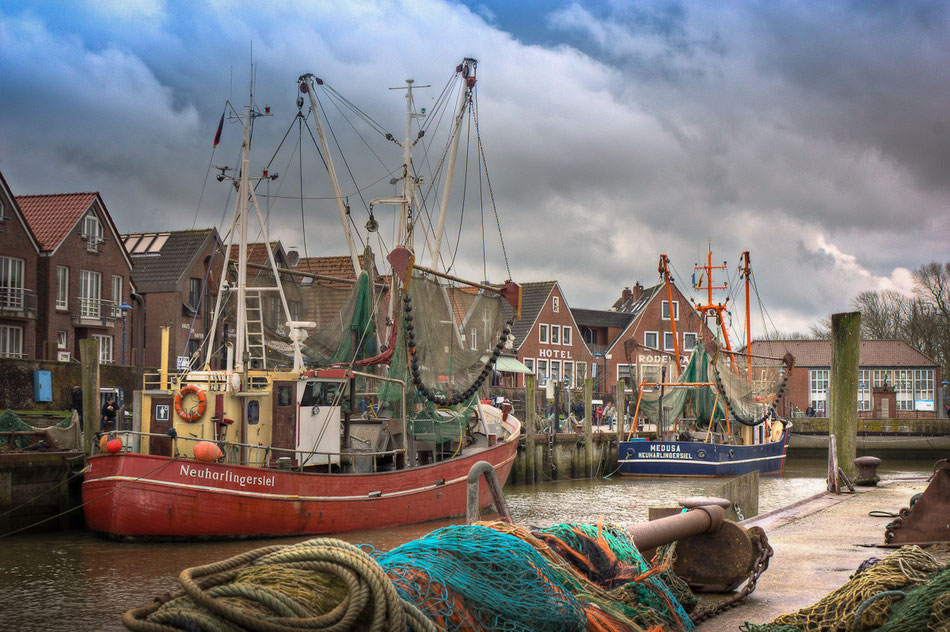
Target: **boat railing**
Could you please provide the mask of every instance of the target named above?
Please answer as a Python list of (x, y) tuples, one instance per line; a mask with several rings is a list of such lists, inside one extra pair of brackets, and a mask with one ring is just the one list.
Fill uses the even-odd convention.
[[(356, 451), (340, 452), (300, 450), (285, 448), (277, 448), (240, 442), (211, 441), (221, 447), (225, 459), (230, 458), (236, 449), (246, 449), (264, 453), (260, 460), (249, 460), (242, 462), (224, 461), (227, 464), (274, 469), (288, 469), (301, 471), (305, 465), (318, 465), (323, 463), (310, 463), (315, 458), (326, 457), (328, 462), (332, 457), (373, 457), (373, 472), (377, 471), (377, 462), (375, 457), (393, 457), (408, 452), (403, 448), (381, 451), (360, 449)], [(123, 450), (136, 453), (141, 452), (140, 447), (141, 437), (170, 439), (173, 443), (173, 452), (177, 458), (183, 456), (178, 450), (177, 441), (183, 441), (196, 443), (210, 440), (204, 438), (178, 435), (171, 438), (167, 433), (153, 433), (131, 430), (118, 430), (103, 433), (123, 440)], [(275, 465), (268, 464), (271, 455), (279, 458), (286, 457), (297, 462), (297, 466), (282, 467), (279, 462)]]

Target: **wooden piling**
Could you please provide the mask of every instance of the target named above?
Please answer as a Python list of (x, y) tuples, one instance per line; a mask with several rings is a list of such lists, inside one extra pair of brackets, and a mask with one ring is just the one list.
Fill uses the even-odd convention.
[(588, 377), (585, 381), (584, 386), (585, 409), (584, 430), (583, 476), (591, 479), (593, 470), (592, 464), (593, 460), (592, 426), (594, 415), (592, 400), (593, 400), (593, 379)]
[(831, 318), (832, 355), (831, 366), (829, 432), (836, 437), (838, 465), (850, 478), (854, 478), (855, 472), (854, 460), (856, 456), (857, 428), (857, 401), (861, 316), (860, 312), (833, 314)]
[(100, 428), (99, 387), (99, 342), (94, 338), (80, 340), (80, 353), (82, 377), (83, 411), (83, 451), (86, 456), (91, 455), (94, 439)]
[(537, 480), (536, 471), (536, 452), (535, 448), (536, 426), (535, 394), (535, 375), (525, 375), (525, 390), (526, 412), (524, 421), (526, 430), (525, 459), (526, 463), (525, 472), (525, 483), (532, 484)]

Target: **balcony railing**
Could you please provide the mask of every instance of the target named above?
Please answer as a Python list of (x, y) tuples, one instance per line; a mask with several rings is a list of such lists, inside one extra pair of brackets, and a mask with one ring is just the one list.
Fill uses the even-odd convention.
[(0, 286), (0, 311), (5, 316), (18, 316), (26, 318), (36, 318), (37, 314), (37, 295), (34, 291), (19, 287), (4, 287)]
[(114, 327), (116, 319), (115, 303), (111, 300), (85, 297), (78, 297), (73, 299), (72, 318), (74, 326), (91, 326)]

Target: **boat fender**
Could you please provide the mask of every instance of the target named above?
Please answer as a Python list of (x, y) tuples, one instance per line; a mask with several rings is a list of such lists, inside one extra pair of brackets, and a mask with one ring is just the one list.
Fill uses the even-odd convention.
[(224, 456), (220, 448), (216, 443), (209, 441), (202, 441), (195, 444), (193, 451), (195, 459), (205, 462), (212, 462)]
[(100, 439), (99, 445), (101, 452), (113, 454), (118, 453), (122, 448), (122, 441), (114, 434), (103, 434)]
[[(206, 393), (200, 389), (197, 385), (192, 384), (182, 387), (175, 395), (174, 400), (175, 412), (181, 419), (187, 422), (196, 422), (202, 417), (206, 409), (207, 401)], [(195, 394), (198, 401), (197, 408), (190, 411), (184, 411), (182, 404), (183, 397), (188, 394)]]

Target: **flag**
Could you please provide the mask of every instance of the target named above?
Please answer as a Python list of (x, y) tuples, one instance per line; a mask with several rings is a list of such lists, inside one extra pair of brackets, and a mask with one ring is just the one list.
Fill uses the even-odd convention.
[(223, 111), (216, 131), (213, 143), (213, 148), (216, 148), (220, 141), (223, 125), (225, 115), (225, 111)]

